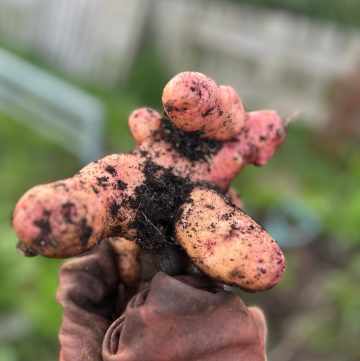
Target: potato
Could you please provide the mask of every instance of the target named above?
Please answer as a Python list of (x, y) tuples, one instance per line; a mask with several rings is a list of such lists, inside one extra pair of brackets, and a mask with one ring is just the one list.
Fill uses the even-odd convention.
[(230, 189), (225, 193), (225, 197), (229, 199), (231, 203), (232, 203), (237, 207), (241, 209), (242, 209), (243, 203), (242, 205), (242, 200), (240, 196), (236, 190), (232, 188), (228, 188)]
[(274, 287), (282, 278), (285, 271), (285, 258), (277, 243), (267, 234), (265, 230), (241, 210), (233, 205), (223, 196), (212, 190), (204, 188), (195, 188), (189, 196), (189, 202), (184, 204), (181, 218), (176, 223), (176, 231), (177, 239), (198, 268), (213, 279), (228, 285), (239, 287), (248, 292), (260, 292)]
[(276, 111), (269, 110), (251, 112), (246, 114), (246, 121), (244, 129), (241, 132), (233, 141), (224, 142), (223, 146), (216, 156), (212, 158), (212, 163), (209, 181), (216, 183), (222, 189), (229, 185), (232, 179), (243, 169), (250, 164), (263, 165), (271, 158), (275, 151), (284, 140), (286, 135), (287, 124), (281, 118)]
[[(18, 252), (26, 256), (41, 255), (54, 258), (72, 257), (91, 249), (95, 244), (108, 237), (121, 237), (136, 242), (149, 252), (146, 243), (150, 230), (157, 236), (148, 243), (157, 245), (151, 251), (155, 251), (172, 238), (175, 216), (183, 203), (176, 196), (191, 191), (182, 189), (202, 186), (215, 189), (224, 194), (236, 205), (241, 207), (241, 200), (230, 186), (232, 179), (249, 164), (261, 165), (267, 162), (284, 139), (286, 134), (287, 121), (283, 121), (277, 113), (269, 110), (246, 113), (233, 88), (218, 85), (201, 73), (186, 72), (176, 76), (166, 85), (163, 95), (163, 103), (170, 120), (163, 118), (151, 108), (144, 108), (134, 111), (129, 118), (129, 128), (138, 145), (133, 152), (126, 154), (115, 154), (91, 163), (71, 178), (31, 189), (19, 201), (12, 215), (13, 228), (20, 241), (17, 246)], [(270, 251), (278, 248), (264, 231), (247, 232), (245, 241), (243, 234), (225, 222), (216, 237), (217, 246), (216, 257), (206, 258), (201, 267), (220, 268), (211, 260), (216, 259), (221, 263), (222, 252), (245, 252), (243, 243), (250, 238), (257, 242), (266, 240), (270, 247), (261, 259), (263, 263), (279, 261)], [(230, 284), (240, 284), (242, 288), (250, 290), (255, 281), (255, 288), (262, 289), (261, 281), (271, 286), (278, 278), (274, 267), (253, 270), (259, 279), (254, 281), (248, 267), (246, 281), (240, 282), (235, 272), (242, 267), (236, 265), (233, 277), (220, 272), (216, 275)], [(240, 223), (253, 224), (255, 231), (259, 226), (237, 208), (236, 214)], [(227, 212), (229, 205), (221, 195), (216, 205), (224, 204), (210, 216), (215, 218), (216, 212)], [(147, 214), (138, 201), (146, 192), (151, 209)], [(186, 234), (177, 232), (181, 239), (194, 237), (188, 228)], [(246, 251), (247, 257), (257, 257), (258, 253), (251, 249)], [(161, 207), (151, 207), (159, 200), (163, 200)], [(170, 213), (166, 207), (175, 204)], [(140, 223), (145, 224), (144, 229), (140, 232)], [(181, 226), (187, 227), (184, 217)], [(190, 253), (195, 251), (184, 246)], [(227, 242), (232, 237), (237, 241)], [(205, 207), (203, 214), (210, 211)], [(225, 237), (221, 246), (221, 236)], [(169, 179), (163, 179), (165, 173)], [(153, 182), (147, 183), (151, 177)], [(276, 280), (269, 281), (274, 276)]]
[(204, 137), (222, 141), (229, 140), (238, 135), (244, 126), (245, 122), (245, 114), (243, 106), (235, 91), (231, 87), (225, 86), (219, 86), (212, 80), (203, 74), (194, 72), (185, 72), (177, 75), (165, 86), (163, 93), (162, 99), (165, 111), (174, 124), (179, 128), (188, 132), (198, 131), (202, 131)]
[(131, 133), (133, 137), (138, 144), (141, 144), (154, 138), (159, 138), (162, 132), (161, 127), (161, 116), (155, 111), (149, 108), (143, 108), (134, 111), (130, 116), (128, 124)]
[(127, 286), (140, 281), (140, 268), (141, 248), (134, 242), (132, 242), (120, 237), (113, 237), (108, 239), (111, 246), (114, 252), (115, 256), (119, 274), (120, 282)]
[[(107, 237), (124, 237), (130, 240), (136, 240), (136, 230), (128, 228), (129, 222), (136, 217), (136, 212), (129, 204), (129, 200), (134, 199), (135, 188), (141, 185), (145, 181), (144, 169), (146, 162), (152, 162), (166, 169), (171, 169), (176, 176), (189, 179), (194, 182), (208, 182), (217, 186), (219, 190), (224, 191), (229, 188), (230, 183), (237, 173), (249, 163), (262, 164), (268, 160), (285, 136), (285, 125), (275, 111), (262, 111), (249, 113), (245, 128), (236, 139), (230, 142), (224, 142), (219, 152), (211, 155), (210, 162), (192, 161), (175, 150), (172, 144), (161, 139), (161, 126), (159, 114), (146, 108), (132, 113), (129, 120), (130, 128), (140, 145), (131, 153), (112, 155), (92, 163), (76, 174), (73, 178), (49, 184), (35, 187), (26, 193), (19, 201), (13, 213), (13, 227), (20, 241), (17, 248), (20, 254), (29, 256), (41, 254), (47, 257), (62, 258), (70, 257), (89, 250), (98, 242)], [(228, 195), (235, 204), (240, 205), (234, 197), (233, 190)], [(139, 122), (134, 124), (136, 118)]]
[(98, 242), (110, 236), (125, 236), (129, 239), (134, 239), (134, 230), (128, 230), (127, 225), (134, 216), (135, 211), (128, 205), (128, 200), (134, 192), (134, 188), (143, 182), (144, 176), (138, 165), (138, 159), (135, 155), (127, 154), (109, 156), (103, 159), (92, 163), (83, 169), (72, 178), (45, 185), (35, 187), (28, 191), (18, 202), (12, 216), (12, 223), (14, 230), (21, 242), (27, 245), (31, 249), (44, 256), (54, 258), (65, 258), (77, 255), (90, 249)]

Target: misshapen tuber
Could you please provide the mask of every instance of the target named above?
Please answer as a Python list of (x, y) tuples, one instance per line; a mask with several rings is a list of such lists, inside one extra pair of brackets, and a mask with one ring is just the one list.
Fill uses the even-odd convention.
[(219, 86), (212, 80), (201, 73), (189, 72), (185, 72), (177, 75), (167, 84), (164, 90), (162, 99), (165, 111), (174, 124), (179, 128), (188, 132), (199, 131), (203, 131), (203, 137), (222, 141), (231, 139), (239, 134), (245, 124), (245, 112), (242, 104), (237, 94), (231, 87), (225, 86)]
[(277, 243), (270, 237), (266, 231), (240, 209), (233, 204), (225, 197), (212, 190), (199, 188), (195, 188), (189, 196), (190, 202), (184, 203), (181, 218), (176, 224), (176, 233), (178, 241), (184, 248), (196, 266), (213, 279), (231, 286), (236, 285), (249, 292), (257, 292), (266, 290), (273, 287), (281, 280), (285, 270), (285, 258)]
[[(166, 114), (162, 117), (154, 110), (145, 108), (134, 111), (129, 117), (129, 128), (138, 145), (133, 152), (126, 154), (114, 154), (89, 164), (73, 177), (65, 180), (32, 188), (20, 199), (12, 215), (12, 223), (19, 240), (17, 249), (22, 255), (31, 256), (38, 254), (54, 258), (66, 258), (85, 252), (106, 237), (122, 237), (137, 244), (146, 251), (155, 252), (169, 244), (180, 243), (197, 266), (205, 273), (225, 283), (239, 286), (250, 291), (260, 291), (271, 287), (281, 279), (282, 274), (278, 269), (285, 266), (283, 256), (277, 245), (264, 230), (257, 232), (248, 231), (246, 241), (253, 244), (253, 251), (247, 253), (246, 264), (242, 260), (244, 235), (240, 231), (228, 229), (232, 224), (217, 220), (217, 230), (224, 228), (224, 232), (211, 232), (211, 219), (231, 210), (223, 195), (241, 208), (241, 199), (230, 186), (232, 179), (249, 164), (261, 165), (267, 162), (284, 139), (287, 125), (274, 110), (245, 113), (240, 100), (232, 88), (219, 86), (203, 74), (187, 72), (176, 76), (164, 89), (163, 101)], [(189, 245), (190, 233), (178, 232), (181, 226), (187, 230), (185, 212), (202, 208), (206, 196), (214, 202), (215, 211), (207, 217), (204, 212), (211, 209), (205, 207), (200, 223), (195, 227), (200, 243), (216, 239), (216, 246), (212, 247), (212, 257), (206, 256), (202, 264), (197, 261), (196, 252)], [(237, 223), (260, 229), (258, 225), (239, 209), (231, 208)], [(258, 256), (265, 246), (260, 241), (266, 241), (267, 252), (262, 259), (264, 273), (257, 279)], [(273, 267), (275, 252), (279, 252), (280, 267)], [(234, 261), (222, 260), (221, 255), (226, 251)], [(240, 277), (241, 271), (246, 273), (246, 280)], [(202, 196), (195, 198), (201, 188)], [(238, 276), (234, 270), (240, 270)], [(127, 277), (136, 277), (130, 273)]]

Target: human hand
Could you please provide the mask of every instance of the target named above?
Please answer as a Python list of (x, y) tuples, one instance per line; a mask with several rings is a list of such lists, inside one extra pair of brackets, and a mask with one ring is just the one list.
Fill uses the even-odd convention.
[(172, 277), (162, 272), (156, 273), (151, 282), (137, 283), (125, 287), (120, 281), (114, 254), (106, 241), (88, 253), (64, 264), (60, 272), (60, 282), (57, 299), (64, 308), (64, 314), (60, 334), (61, 351), (60, 361), (80, 361), (181, 360), (237, 360), (260, 361), (265, 360), (264, 351), (266, 326), (261, 310), (254, 308), (247, 308), (238, 296), (223, 289), (223, 286), (202, 275), (183, 275)]

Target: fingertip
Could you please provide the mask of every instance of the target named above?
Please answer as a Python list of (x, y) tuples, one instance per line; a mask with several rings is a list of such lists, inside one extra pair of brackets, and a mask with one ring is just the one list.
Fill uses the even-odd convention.
[(253, 316), (255, 325), (257, 329), (259, 336), (261, 344), (262, 349), (264, 349), (264, 354), (265, 352), (266, 343), (267, 337), (267, 333), (268, 331), (266, 319), (264, 313), (259, 307), (253, 306), (248, 308), (251, 312)]

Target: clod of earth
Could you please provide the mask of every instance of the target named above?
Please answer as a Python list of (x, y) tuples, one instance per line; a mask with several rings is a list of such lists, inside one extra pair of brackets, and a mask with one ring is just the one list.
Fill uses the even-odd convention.
[[(232, 179), (249, 164), (262, 165), (266, 163), (285, 138), (287, 125), (274, 110), (265, 110), (246, 113), (235, 91), (229, 87), (219, 86), (203, 74), (186, 72), (178, 75), (167, 84), (163, 93), (164, 116), (149, 108), (138, 109), (129, 116), (129, 128), (138, 145), (132, 153), (111, 155), (90, 164), (68, 179), (30, 189), (18, 202), (12, 216), (13, 228), (20, 241), (16, 249), (25, 256), (41, 255), (52, 258), (63, 258), (75, 256), (90, 249), (99, 242), (108, 237), (121, 237), (134, 242), (148, 252), (157, 252), (170, 244), (180, 244), (199, 269), (211, 277), (226, 284), (240, 287), (252, 293), (271, 288), (281, 280), (285, 269), (285, 259), (278, 245), (266, 232), (241, 210), (241, 199), (230, 186)], [(129, 270), (133, 261), (129, 260), (124, 276), (129, 282), (136, 278)], [(130, 247), (127, 251), (135, 257), (137, 250)]]

